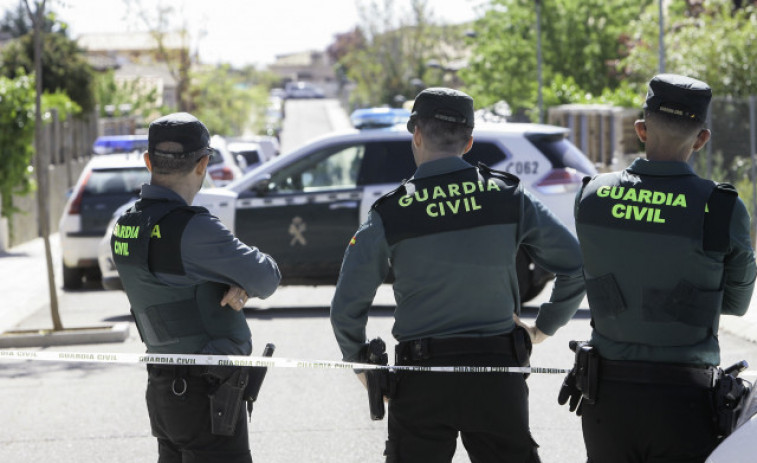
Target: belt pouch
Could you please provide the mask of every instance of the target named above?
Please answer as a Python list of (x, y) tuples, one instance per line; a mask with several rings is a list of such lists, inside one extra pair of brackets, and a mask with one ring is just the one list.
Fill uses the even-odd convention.
[(234, 371), (225, 381), (221, 382), (215, 392), (209, 396), (210, 400), (211, 428), (211, 433), (215, 435), (228, 436), (234, 435), (235, 430), (239, 417), (240, 410), (247, 379), (247, 373), (246, 369), (240, 368), (235, 368)]

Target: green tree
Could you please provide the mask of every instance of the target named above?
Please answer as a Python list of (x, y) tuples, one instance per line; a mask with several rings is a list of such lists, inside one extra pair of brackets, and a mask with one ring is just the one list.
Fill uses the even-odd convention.
[[(172, 32), (172, 21), (182, 17), (174, 7), (161, 2), (155, 3), (151, 2), (146, 7), (142, 0), (124, 0), (131, 14), (135, 14), (140, 22), (146, 27), (156, 44), (153, 54), (156, 62), (163, 63), (177, 83), (178, 111), (194, 112), (194, 104), (190, 97), (190, 71), (192, 64), (192, 58), (189, 46), (189, 35), (185, 25), (176, 32)], [(170, 48), (167, 43), (171, 35), (178, 35), (181, 45), (177, 48)]]
[[(455, 54), (464, 47), (462, 28), (458, 26), (443, 26), (435, 23), (430, 5), (426, 0), (411, 0), (405, 12), (397, 8), (393, 0), (372, 1), (359, 4), (361, 24), (349, 39), (350, 43), (346, 50), (334, 50), (336, 56), (342, 55), (337, 67), (357, 85), (353, 97), (355, 105), (394, 105), (403, 99), (412, 99), (422, 87), (440, 84), (442, 76), (437, 71), (428, 65), (432, 62), (444, 63), (456, 58)], [(337, 38), (336, 46), (346, 38)]]
[(35, 87), (33, 79), (25, 75), (21, 75), (14, 80), (0, 75), (0, 157), (3, 161), (0, 165), (0, 195), (2, 199), (2, 216), (10, 217), (19, 210), (13, 206), (13, 194), (27, 194), (34, 190), (29, 168), (33, 156)]
[[(87, 62), (82, 51), (75, 42), (62, 33), (44, 34), (44, 40), (42, 54), (42, 87), (44, 92), (50, 93), (62, 92), (69, 96), (81, 109), (84, 113), (89, 114), (93, 109), (95, 105), (93, 86), (93, 69)], [(29, 33), (11, 42), (2, 50), (0, 74), (11, 80), (20, 75), (28, 75), (34, 73), (34, 47), (33, 34)]]
[[(0, 19), (0, 31), (9, 35), (10, 37), (17, 38), (24, 36), (33, 32), (33, 25), (26, 8), (24, 0), (19, 0), (15, 9), (10, 9), (6, 11), (2, 19)], [(66, 28), (66, 24), (57, 21), (54, 13), (48, 12), (43, 22), (42, 29), (45, 33), (52, 33), (56, 32), (65, 34)]]
[[(631, 19), (637, 17), (644, 7), (653, 1), (629, 2), (622, 0), (541, 0), (542, 58), (543, 79), (545, 90), (554, 87), (553, 95), (545, 95), (545, 102), (548, 97), (585, 98), (600, 94), (606, 89), (616, 89), (624, 77), (616, 72), (615, 64), (625, 51), (623, 38)], [(473, 48), (468, 68), (460, 71), (466, 89), (476, 100), (478, 105), (487, 106), (504, 99), (509, 103), (514, 112), (528, 112), (536, 106), (538, 89), (537, 70), (536, 10), (533, 0), (492, 0), (484, 14), (474, 25), (476, 35), (472, 42)]]
[(197, 103), (194, 114), (205, 123), (211, 133), (227, 136), (241, 135), (247, 132), (258, 133), (261, 129), (268, 96), (268, 89), (261, 85), (249, 87), (245, 84), (241, 75), (231, 73), (229, 65), (207, 67), (193, 73), (190, 87), (191, 99)]
[(162, 110), (154, 103), (157, 99), (157, 89), (152, 86), (144, 85), (139, 79), (119, 80), (115, 78), (114, 70), (109, 70), (95, 75), (94, 81), (95, 97), (98, 104), (100, 117), (107, 117), (107, 108), (114, 108), (112, 115), (117, 117), (123, 115), (121, 108), (128, 104), (129, 110), (123, 113), (134, 114), (143, 118), (147, 118)]
[[(665, 49), (665, 71), (692, 76), (709, 83), (715, 95), (745, 96), (757, 94), (757, 81), (754, 70), (757, 57), (757, 9), (753, 6), (734, 9), (732, 0), (710, 0), (696, 9), (686, 8), (676, 4), (666, 12)], [(636, 20), (631, 22), (629, 30), (637, 31), (631, 36), (631, 47), (629, 55), (621, 61), (621, 65), (630, 81), (645, 82), (659, 70), (658, 58), (657, 7), (650, 7)]]

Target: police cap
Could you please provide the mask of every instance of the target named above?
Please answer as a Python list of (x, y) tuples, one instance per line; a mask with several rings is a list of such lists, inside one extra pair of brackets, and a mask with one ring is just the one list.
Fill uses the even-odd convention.
[(413, 106), (410, 118), (407, 124), (408, 131), (414, 133), (415, 124), (418, 119), (435, 118), (443, 121), (465, 125), (470, 128), (474, 128), (474, 118), (473, 99), (465, 93), (454, 89), (438, 87), (424, 89), (416, 97)]
[(646, 99), (643, 109), (650, 111), (663, 113), (682, 118), (702, 122), (706, 121), (707, 111), (712, 95), (711, 88), (704, 82), (681, 75), (671, 74), (661, 74), (653, 77), (649, 83)]
[(209, 147), (210, 137), (209, 131), (203, 123), (191, 114), (184, 112), (170, 114), (159, 118), (155, 120), (149, 125), (148, 134), (148, 151), (151, 155), (156, 153), (155, 147), (159, 144), (165, 142), (172, 142), (180, 144), (182, 148), (178, 151), (167, 152), (163, 150), (159, 150), (159, 155), (181, 158), (189, 154)]

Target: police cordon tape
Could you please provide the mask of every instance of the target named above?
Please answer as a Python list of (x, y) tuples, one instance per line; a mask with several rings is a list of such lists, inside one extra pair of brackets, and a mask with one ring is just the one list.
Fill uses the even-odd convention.
[(278, 357), (235, 356), (223, 355), (156, 354), (110, 353), (32, 351), (18, 350), (0, 350), (0, 360), (35, 360), (40, 361), (120, 364), (202, 365), (207, 366), (238, 366), (318, 369), (336, 369), (345, 370), (349, 369), (368, 370), (390, 369), (397, 371), (445, 372), (458, 373), (519, 373), (562, 374), (567, 373), (569, 369), (534, 367), (498, 367), (476, 366), (404, 366), (380, 365), (339, 361), (294, 359)]

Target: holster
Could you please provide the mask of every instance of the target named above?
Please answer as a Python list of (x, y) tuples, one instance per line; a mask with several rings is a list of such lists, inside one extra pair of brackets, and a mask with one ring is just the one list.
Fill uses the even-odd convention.
[(370, 370), (365, 372), (367, 380), (369, 402), (370, 414), (372, 420), (383, 420), (385, 413), (385, 408), (384, 397), (392, 398), (394, 393), (396, 381), (395, 373), (388, 370)]
[(238, 421), (245, 390), (248, 384), (249, 368), (210, 366), (206, 374), (211, 382), (218, 382), (218, 386), (210, 396), (211, 431), (213, 435), (233, 436)]
[[(381, 369), (379, 370), (366, 370), (365, 372), (367, 383), (368, 395), (370, 415), (372, 420), (383, 420), (385, 413), (384, 397), (392, 398), (395, 387), (395, 374), (387, 369)], [(366, 345), (362, 358), (362, 362), (380, 365), (388, 365), (388, 360), (385, 343), (380, 338), (375, 338)]]
[[(245, 389), (243, 398), (247, 405), (248, 417), (251, 419), (253, 404), (257, 399), (258, 395), (267, 372), (267, 367), (247, 367), (249, 378)], [(275, 349), (275, 345), (269, 342), (265, 347), (262, 356), (265, 357), (271, 357)]]
[(720, 370), (720, 374), (713, 393), (713, 402), (715, 415), (714, 419), (720, 436), (725, 437), (729, 435), (736, 429), (737, 421), (743, 410), (745, 402), (749, 394), (750, 388), (748, 384), (740, 378)]
[(600, 358), (596, 349), (592, 346), (585, 342), (575, 343), (575, 359), (574, 370), (576, 377), (576, 387), (581, 393), (583, 400), (589, 404), (594, 404), (597, 398), (598, 392)]

